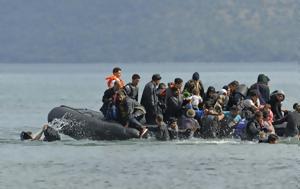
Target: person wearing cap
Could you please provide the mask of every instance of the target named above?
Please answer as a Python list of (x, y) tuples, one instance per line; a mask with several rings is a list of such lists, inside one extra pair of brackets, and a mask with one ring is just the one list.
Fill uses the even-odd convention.
[(144, 127), (140, 121), (144, 116), (146, 112), (145, 108), (140, 104), (136, 101), (127, 96), (126, 97), (126, 92), (123, 90), (119, 90), (117, 94), (116, 101), (116, 106), (118, 110), (119, 114), (118, 120), (120, 124), (121, 124), (125, 127), (131, 127), (136, 129), (140, 131), (140, 137), (141, 137), (147, 132), (147, 128), (145, 126)]
[(124, 90), (126, 91), (127, 96), (137, 101), (138, 101), (138, 97), (139, 89), (138, 85), (140, 80), (140, 76), (137, 74), (133, 74), (132, 77), (132, 82), (127, 84), (124, 86)]
[(264, 74), (259, 74), (257, 79), (257, 83), (253, 84), (250, 88), (250, 90), (256, 90), (258, 94), (259, 98), (260, 101), (262, 105), (266, 104), (270, 99), (270, 90), (268, 84), (270, 80), (269, 77)]
[(281, 90), (275, 90), (275, 91), (271, 93), (269, 104), (271, 105), (271, 111), (272, 111), (274, 115), (273, 119), (275, 119), (272, 121), (275, 121), (283, 118), (284, 117), (282, 109), (282, 103), (285, 99), (285, 95), (283, 91)]
[(141, 104), (145, 107), (146, 111), (145, 119), (147, 124), (152, 124), (153, 126), (156, 122), (155, 120), (158, 113), (158, 99), (156, 87), (159, 85), (161, 78), (162, 77), (158, 74), (154, 74), (152, 77), (152, 80), (145, 85), (142, 96), (141, 100)]
[(280, 124), (284, 124), (286, 121), (286, 127), (284, 133), (285, 136), (288, 137), (295, 137), (299, 138), (300, 120), (300, 105), (296, 103), (295, 102), (294, 107), (293, 105), (294, 110), (293, 112), (289, 112), (287, 115), (282, 118), (278, 120), (273, 122), (275, 128)]
[(108, 88), (112, 88), (114, 86), (114, 82), (117, 81), (118, 81), (121, 87), (124, 87), (125, 83), (121, 78), (122, 72), (121, 68), (117, 67), (115, 67), (114, 69), (113, 67), (112, 75), (109, 76), (104, 79), (108, 82), (107, 83)]
[(30, 131), (24, 132), (26, 131), (22, 131), (20, 135), (20, 139), (23, 141), (25, 140), (29, 140), (33, 141), (35, 140), (51, 142), (54, 141), (62, 139), (60, 137), (60, 136), (56, 130), (51, 127), (47, 124), (43, 125), (42, 129), (35, 134), (34, 134)]
[(200, 128), (200, 126), (197, 120), (195, 119), (194, 118), (196, 114), (194, 110), (192, 109), (188, 109), (185, 114), (180, 118), (178, 126), (179, 130), (179, 132), (186, 136), (187, 137), (192, 137), (195, 131), (199, 130)]
[(190, 93), (192, 93), (194, 89), (198, 89), (200, 91), (200, 95), (202, 98), (203, 99), (205, 97), (204, 88), (198, 72), (195, 72), (194, 74), (193, 72), (192, 79), (186, 82), (184, 86), (184, 91), (186, 91)]

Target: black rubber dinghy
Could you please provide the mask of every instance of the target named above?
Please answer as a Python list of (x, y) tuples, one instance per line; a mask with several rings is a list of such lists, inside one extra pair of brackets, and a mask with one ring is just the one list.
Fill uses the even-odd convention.
[(61, 128), (60, 132), (73, 138), (79, 140), (79, 139), (102, 140), (125, 140), (133, 138), (139, 138), (139, 131), (135, 129), (131, 128), (124, 128), (121, 124), (114, 122), (105, 121), (103, 116), (101, 112), (99, 112), (87, 109), (78, 109), (65, 106), (59, 106), (61, 107), (56, 107), (51, 110), (48, 115), (48, 123), (56, 119), (61, 119), (66, 120), (67, 124), (64, 124)]

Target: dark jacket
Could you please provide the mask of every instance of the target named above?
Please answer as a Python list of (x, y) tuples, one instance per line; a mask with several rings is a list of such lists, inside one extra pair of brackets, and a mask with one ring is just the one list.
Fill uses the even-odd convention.
[(102, 99), (103, 104), (101, 108), (100, 109), (100, 110), (105, 117), (109, 108), (113, 102), (113, 97), (115, 93), (115, 92), (114, 88), (110, 88), (105, 91), (103, 96)]
[(261, 82), (258, 82), (254, 84), (250, 87), (249, 91), (251, 90), (255, 90), (259, 96), (260, 103), (263, 105), (267, 103), (268, 101), (269, 103), (270, 97), (270, 90), (268, 84), (263, 81), (259, 81)]
[(177, 96), (172, 96), (168, 98), (166, 105), (167, 107), (165, 113), (165, 120), (167, 120), (171, 117), (178, 117), (176, 118), (180, 117), (180, 116), (182, 112), (181, 112), (183, 100), (182, 99), (180, 96), (176, 97)]
[(258, 137), (258, 135), (261, 129), (260, 125), (256, 119), (252, 119), (254, 120), (249, 121), (246, 127), (246, 132), (247, 140), (252, 140)]
[(127, 83), (129, 84), (125, 85), (124, 89), (128, 97), (129, 97), (137, 101), (138, 101), (138, 97), (139, 87), (137, 86), (135, 86), (131, 83)]
[(300, 113), (296, 111), (292, 112), (290, 112), (285, 116), (281, 119), (273, 123), (274, 125), (281, 124), (284, 122), (287, 122), (287, 125), (285, 129), (285, 136), (288, 137), (293, 137), (298, 135), (299, 134), (300, 124)]
[(282, 108), (281, 110), (282, 105), (280, 101), (277, 100), (276, 95), (272, 95), (270, 100), (269, 103), (271, 106), (271, 111), (272, 111), (274, 115), (273, 120), (275, 121), (283, 118), (284, 117), (282, 113)]
[(144, 88), (141, 100), (141, 104), (145, 107), (147, 113), (146, 114), (146, 122), (149, 124), (155, 124), (155, 118), (157, 114), (158, 110), (158, 99), (157, 95), (156, 88), (155, 84), (151, 81), (152, 82), (147, 83)]

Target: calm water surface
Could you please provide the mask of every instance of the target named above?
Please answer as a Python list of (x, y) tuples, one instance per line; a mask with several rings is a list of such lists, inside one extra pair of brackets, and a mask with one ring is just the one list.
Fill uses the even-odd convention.
[(158, 142), (151, 139), (145, 140), (113, 141), (76, 141), (66, 136), (62, 137), (62, 141), (50, 143), (38, 142), (19, 142), (19, 133), (23, 130), (37, 131), (47, 119), (47, 113), (54, 107), (63, 104), (75, 107), (82, 107), (98, 110), (101, 105), (101, 97), (106, 86), (103, 78), (109, 74), (114, 66), (119, 66), (123, 68), (124, 80), (129, 81), (132, 73), (138, 73), (142, 76), (141, 85), (141, 91), (145, 83), (149, 81), (153, 73), (161, 73), (164, 82), (172, 81), (176, 77), (181, 77), (185, 81), (191, 78), (194, 71), (198, 71), (205, 87), (212, 85), (219, 89), (224, 85), (235, 79), (249, 85), (255, 82), (259, 73), (266, 73), (271, 79), (271, 90), (280, 89), (285, 91), (287, 97), (283, 106), (287, 109), (291, 109), (292, 104), (299, 100), (299, 67), (297, 63), (206, 64), (188, 63), (190, 64), (155, 63), (151, 64), (38, 64), (0, 64), (0, 188), (43, 188), (47, 189), (58, 188), (205, 188), (290, 188), (300, 188), (300, 147), (298, 142), (293, 140), (286, 140), (277, 145), (258, 144), (233, 140), (224, 140), (208, 141), (197, 139), (182, 141)]

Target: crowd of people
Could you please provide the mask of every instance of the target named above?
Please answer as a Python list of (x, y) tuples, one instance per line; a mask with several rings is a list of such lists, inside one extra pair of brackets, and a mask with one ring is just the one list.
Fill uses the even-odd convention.
[(138, 74), (132, 74), (132, 81), (127, 84), (121, 79), (122, 73), (121, 68), (117, 67), (113, 69), (112, 74), (106, 78), (108, 87), (102, 98), (103, 105), (100, 109), (106, 119), (116, 121), (126, 127), (130, 127), (139, 129), (141, 138), (148, 130), (155, 130), (156, 139), (163, 140), (194, 137), (211, 138), (238, 137), (244, 140), (258, 140), (261, 142), (276, 143), (278, 136), (295, 137), (299, 138), (300, 116), (300, 104), (295, 103), (292, 111), (282, 110), (282, 104), (285, 99), (285, 93), (281, 90), (276, 90), (270, 94), (269, 82), (270, 78), (264, 74), (258, 74), (257, 82), (249, 87), (235, 80), (226, 85), (222, 89), (217, 90), (212, 86), (208, 86), (206, 92), (198, 72), (193, 73), (191, 79), (185, 82), (180, 78), (175, 78), (173, 82), (165, 83), (161, 83), (162, 77), (158, 74), (153, 74), (152, 78), (145, 86), (143, 90), (140, 102), (139, 101), (139, 82), (141, 78)]

